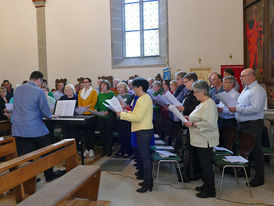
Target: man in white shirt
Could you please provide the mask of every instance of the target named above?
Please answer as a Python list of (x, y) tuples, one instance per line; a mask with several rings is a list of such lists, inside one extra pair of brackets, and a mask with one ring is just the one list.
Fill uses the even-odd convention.
[[(232, 126), (237, 127), (237, 122), (235, 118), (235, 114), (234, 112), (230, 112), (227, 106), (222, 102), (220, 102), (217, 106), (219, 114), (219, 121), (220, 141), (220, 145), (223, 146), (224, 141), (222, 138), (222, 133), (223, 127), (228, 126)], [(230, 98), (231, 102), (237, 102), (240, 93), (236, 91), (235, 86), (236, 81), (234, 77), (232, 76), (227, 76), (223, 78), (223, 87), (225, 91), (224, 91), (228, 96)]]
[(262, 149), (261, 141), (264, 124), (264, 110), (267, 98), (265, 89), (257, 82), (254, 70), (249, 68), (242, 71), (241, 76), (241, 80), (245, 88), (241, 93), (238, 99), (238, 104), (234, 107), (228, 109), (232, 112), (236, 112), (236, 117), (240, 130), (244, 130), (253, 133), (256, 137), (255, 144), (251, 153), (255, 161), (255, 167), (256, 173), (254, 179), (250, 183), (250, 187), (256, 187), (264, 184), (264, 157)]

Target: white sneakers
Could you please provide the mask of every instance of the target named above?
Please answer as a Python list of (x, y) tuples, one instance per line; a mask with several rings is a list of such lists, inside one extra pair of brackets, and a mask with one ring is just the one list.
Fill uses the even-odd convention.
[(91, 150), (85, 150), (84, 152), (84, 156), (87, 157), (87, 156), (91, 158), (94, 157), (94, 152), (91, 148)]

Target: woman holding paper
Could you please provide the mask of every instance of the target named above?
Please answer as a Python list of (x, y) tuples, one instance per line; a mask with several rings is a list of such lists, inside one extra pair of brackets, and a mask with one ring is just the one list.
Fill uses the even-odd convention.
[(203, 185), (195, 188), (199, 193), (195, 195), (200, 198), (216, 197), (214, 174), (212, 164), (212, 147), (219, 144), (219, 135), (217, 122), (218, 118), (218, 114), (216, 105), (214, 101), (209, 97), (209, 87), (207, 81), (200, 80), (193, 83), (192, 87), (194, 92), (194, 96), (201, 102), (191, 113), (189, 116), (189, 121), (184, 123), (185, 126), (189, 128), (190, 134), (190, 144), (195, 148), (197, 153), (202, 174)]
[(144, 182), (139, 185), (143, 186), (136, 191), (142, 193), (143, 193), (149, 190), (151, 191), (153, 186), (152, 171), (152, 161), (151, 157), (150, 144), (153, 133), (153, 126), (152, 122), (153, 112), (153, 105), (152, 101), (150, 97), (146, 92), (149, 86), (148, 81), (142, 78), (135, 78), (133, 81), (134, 90), (136, 95), (139, 97), (134, 108), (133, 112), (116, 112), (116, 115), (122, 120), (126, 120), (132, 123), (131, 127), (131, 131), (137, 133), (137, 139), (138, 149), (142, 162), (144, 170)]
[[(113, 124), (114, 120), (113, 118), (113, 114), (110, 110), (110, 112), (103, 116), (98, 116), (99, 131), (100, 131), (102, 147), (102, 156), (108, 155), (106, 156), (110, 157), (112, 154), (112, 146), (113, 134), (112, 136), (113, 128)], [(95, 107), (95, 110), (99, 112), (104, 112), (108, 111), (108, 107), (105, 106), (106, 102), (106, 100), (111, 99), (115, 96), (114, 92), (110, 91), (111, 86), (108, 80), (102, 80), (99, 88), (100, 92), (98, 95), (97, 103)]]
[[(118, 156), (122, 156), (127, 157), (132, 153), (132, 149), (130, 145), (130, 138), (131, 134), (130, 127), (131, 126), (130, 122), (122, 120), (117, 120), (118, 124), (117, 125), (119, 134), (120, 148), (118, 154)], [(120, 94), (116, 97), (121, 98), (122, 102), (122, 106), (125, 107), (131, 103), (132, 99), (132, 95), (130, 94), (129, 93), (128, 85), (126, 83), (122, 82), (120, 82), (119, 84), (118, 82), (117, 88), (119, 93)]]
[[(83, 82), (84, 86), (83, 89), (80, 90), (78, 96), (78, 108), (83, 107), (90, 110), (94, 110), (97, 100), (97, 94), (96, 90), (92, 88), (91, 83), (92, 83), (90, 78), (84, 78)], [(84, 144), (86, 148), (84, 155), (85, 156), (93, 157), (94, 155), (94, 150), (93, 152), (95, 139), (94, 134), (94, 129), (95, 121), (94, 124), (89, 127), (88, 129), (84, 129), (84, 134), (82, 134), (84, 138)], [(82, 114), (91, 114), (91, 112), (89, 111), (87, 111)]]
[(5, 104), (9, 103), (9, 98), (7, 96), (7, 89), (4, 87), (0, 87), (0, 120), (8, 120), (9, 117), (10, 119), (10, 112), (9, 114), (6, 108)]
[[(194, 147), (190, 145), (188, 129), (184, 129), (184, 135), (181, 136), (184, 137), (179, 139), (182, 140), (182, 159), (184, 167), (182, 171), (184, 172), (182, 174), (184, 182), (188, 182), (191, 180), (196, 180), (201, 177), (200, 176), (200, 167), (198, 162), (197, 153)], [(177, 106), (178, 109), (184, 113), (182, 114), (189, 116), (191, 113), (196, 107), (196, 106), (200, 104), (200, 101), (195, 98), (192, 87), (193, 83), (198, 80), (198, 75), (194, 72), (190, 72), (183, 77), (185, 86), (188, 91), (185, 98), (183, 102), (183, 106)]]

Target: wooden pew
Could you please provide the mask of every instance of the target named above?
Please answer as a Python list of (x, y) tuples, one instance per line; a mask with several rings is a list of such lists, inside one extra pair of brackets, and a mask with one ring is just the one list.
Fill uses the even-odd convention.
[(11, 122), (8, 120), (3, 120), (1, 121), (0, 122), (0, 136), (6, 136), (11, 134)]
[(15, 139), (12, 137), (8, 137), (4, 138), (4, 139), (0, 141), (0, 158), (5, 158), (5, 160), (9, 160), (14, 158), (17, 157), (17, 153)]
[(26, 193), (30, 195), (36, 191), (36, 176), (40, 173), (52, 167), (61, 162), (65, 161), (66, 165), (66, 171), (69, 171), (78, 165), (77, 158), (77, 154), (76, 149), (75, 140), (68, 139), (70, 140), (61, 141), (56, 143), (32, 152), (16, 158), (6, 161), (0, 164), (0, 194), (1, 194), (12, 189), (14, 189), (16, 201), (17, 203), (21, 201), (26, 198)]
[[(41, 206), (66, 204), (66, 201), (70, 201), (74, 198), (84, 198), (91, 203), (95, 203), (99, 206), (102, 202), (97, 202), (99, 187), (101, 173), (101, 169), (97, 166), (88, 166), (78, 165), (75, 139), (66, 139), (35, 151), (0, 164), (0, 194), (13, 188), (15, 189), (15, 194), (16, 202), (22, 206), (37, 205)], [(38, 174), (65, 160), (67, 173), (61, 177), (47, 184), (36, 193), (36, 177)], [(107, 200), (103, 205), (109, 205)], [(26, 194), (30, 195), (28, 198)]]

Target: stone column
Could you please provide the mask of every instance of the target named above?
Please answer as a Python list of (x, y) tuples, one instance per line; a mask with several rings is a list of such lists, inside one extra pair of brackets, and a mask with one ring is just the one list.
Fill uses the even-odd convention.
[(38, 53), (39, 67), (39, 71), (40, 71), (44, 74), (44, 78), (47, 79), (47, 58), (46, 41), (46, 37), (45, 18), (45, 8), (46, 0), (32, 0), (36, 8), (37, 27), (37, 31), (38, 47)]

